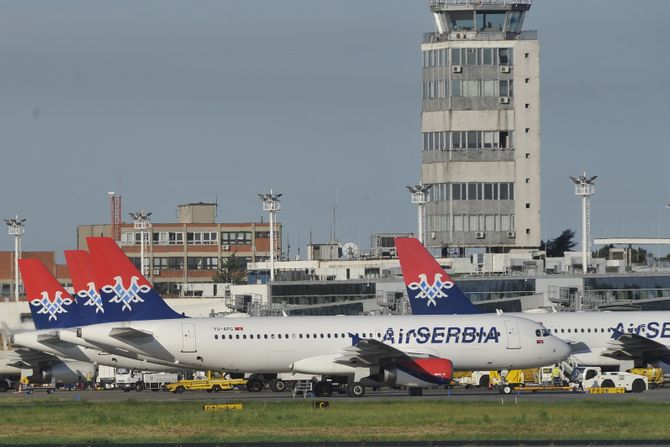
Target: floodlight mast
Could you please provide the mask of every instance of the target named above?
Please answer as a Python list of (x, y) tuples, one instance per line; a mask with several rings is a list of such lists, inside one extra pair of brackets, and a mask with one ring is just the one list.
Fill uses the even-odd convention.
[(411, 201), (413, 204), (417, 204), (418, 214), (418, 239), (425, 247), (425, 242), (424, 238), (426, 233), (425, 228), (425, 205), (428, 201), (428, 191), (431, 189), (432, 185), (424, 185), (420, 182), (418, 185), (406, 186), (411, 194)]
[(20, 219), (17, 214), (14, 218), (6, 219), (4, 220), (8, 228), (8, 234), (15, 237), (14, 269), (15, 276), (14, 283), (14, 289), (15, 301), (19, 302), (19, 272), (18, 261), (21, 257), (22, 248), (21, 245), (21, 239), (25, 231), (24, 223), (27, 219)]
[(146, 213), (144, 209), (142, 209), (135, 213), (129, 213), (129, 214), (133, 220), (134, 228), (136, 230), (140, 230), (141, 239), (140, 243), (141, 253), (141, 260), (140, 262), (142, 275), (147, 279), (149, 271), (147, 268), (145, 260), (145, 239), (148, 240), (147, 233), (152, 227), (150, 217), (152, 213), (150, 212)]
[(582, 176), (576, 177), (570, 177), (575, 185), (575, 194), (582, 197), (582, 260), (583, 272), (587, 274), (590, 255), (591, 241), (591, 228), (590, 205), (590, 196), (595, 193), (595, 185), (593, 183), (597, 176), (588, 177), (585, 171)]
[(270, 238), (270, 281), (274, 283), (274, 272), (275, 250), (275, 222), (276, 214), (280, 208), (280, 203), (279, 199), (283, 194), (274, 194), (272, 190), (269, 191), (271, 192), (263, 194), (258, 194), (263, 204), (263, 210), (269, 212)]

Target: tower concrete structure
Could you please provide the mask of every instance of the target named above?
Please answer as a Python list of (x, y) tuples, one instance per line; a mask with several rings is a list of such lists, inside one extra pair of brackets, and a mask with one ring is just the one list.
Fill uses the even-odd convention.
[(425, 185), (431, 185), (429, 201), (426, 205), (427, 225), (426, 246), (464, 252), (468, 248), (485, 248), (491, 252), (506, 252), (513, 248), (532, 248), (540, 246), (541, 213), (540, 202), (540, 74), (537, 32), (521, 30), (525, 16), (531, 5), (531, 0), (430, 0), (429, 5), (435, 20), (436, 31), (425, 35), (421, 48), (423, 65), (423, 94), (421, 119), (422, 147), (421, 181)]

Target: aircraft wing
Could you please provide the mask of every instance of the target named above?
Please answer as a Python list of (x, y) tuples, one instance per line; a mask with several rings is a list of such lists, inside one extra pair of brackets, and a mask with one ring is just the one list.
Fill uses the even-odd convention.
[(613, 338), (607, 345), (605, 350), (601, 355), (620, 360), (644, 359), (649, 360), (667, 359), (670, 355), (670, 349), (664, 345), (646, 337), (637, 334), (625, 333), (614, 329)]
[(22, 369), (26, 369), (40, 366), (58, 359), (57, 357), (46, 353), (25, 349), (19, 349), (12, 351), (5, 351), (0, 354), (0, 363), (9, 366)]
[(361, 339), (355, 336), (351, 346), (344, 349), (341, 356), (336, 358), (335, 362), (352, 366), (365, 366), (380, 365), (403, 362), (418, 358), (427, 358), (432, 356), (428, 353), (416, 352), (405, 352), (379, 341), (372, 339)]
[(143, 341), (149, 339), (153, 339), (153, 333), (146, 331), (141, 330), (130, 327), (115, 327), (110, 330), (109, 336), (122, 340), (132, 342), (136, 342)]

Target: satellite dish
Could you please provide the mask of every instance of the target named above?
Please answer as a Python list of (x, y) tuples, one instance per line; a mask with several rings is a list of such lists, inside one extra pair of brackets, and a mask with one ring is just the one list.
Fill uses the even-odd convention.
[(348, 242), (342, 245), (342, 257), (349, 260), (358, 259), (360, 258), (360, 249), (354, 242)]

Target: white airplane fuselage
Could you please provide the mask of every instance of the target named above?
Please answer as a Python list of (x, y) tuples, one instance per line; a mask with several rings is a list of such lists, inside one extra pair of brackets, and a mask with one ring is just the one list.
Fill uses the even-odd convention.
[[(465, 315), (461, 316), (381, 316), (303, 317), (199, 318), (109, 323), (82, 327), (80, 335), (84, 339), (154, 356), (161, 352), (170, 353), (161, 359), (185, 365), (199, 365), (204, 369), (216, 369), (255, 373), (275, 373), (296, 371), (326, 374), (323, 370), (333, 369), (332, 374), (349, 374), (349, 369), (340, 367), (336, 359), (352, 347), (352, 333), (363, 339), (374, 339), (406, 353), (449, 359), (456, 370), (522, 368), (544, 365), (561, 361), (569, 355), (570, 347), (558, 338), (541, 334), (542, 326), (530, 320), (503, 315)], [(151, 334), (152, 340), (136, 343), (109, 336), (111, 330), (124, 327)]]
[(576, 346), (573, 355), (579, 364), (591, 366), (619, 366), (620, 360), (602, 355), (613, 348), (613, 329), (626, 333), (636, 334), (666, 346), (670, 349), (670, 312), (664, 311), (634, 311), (606, 312), (562, 312), (540, 313), (514, 313), (506, 314), (530, 319), (538, 322), (550, 330), (552, 334)]

